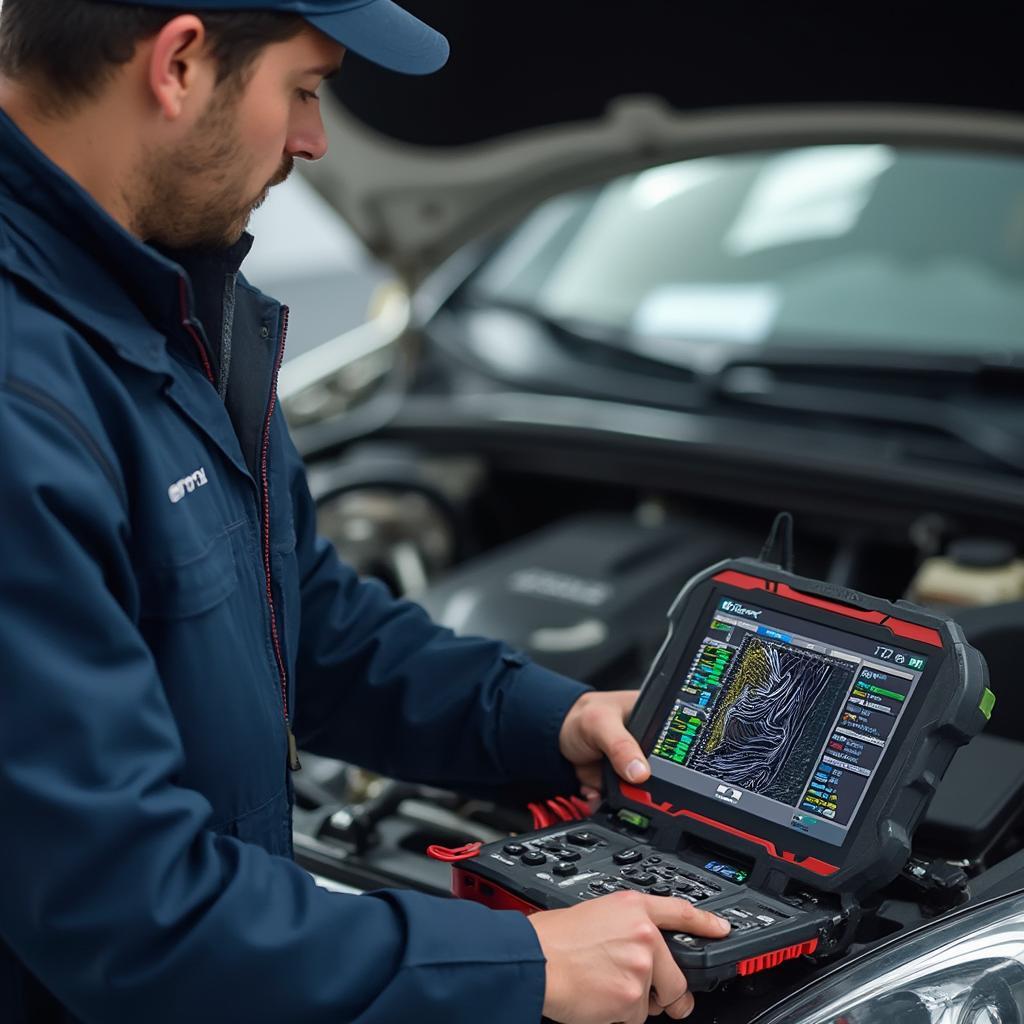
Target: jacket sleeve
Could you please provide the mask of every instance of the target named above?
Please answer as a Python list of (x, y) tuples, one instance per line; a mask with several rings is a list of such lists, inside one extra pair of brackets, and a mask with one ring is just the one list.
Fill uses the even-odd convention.
[(316, 516), (301, 460), (292, 447), (291, 483), (301, 584), (301, 631), (298, 655), (295, 731), (300, 746), (312, 752), (351, 761), (393, 777), (457, 788), (465, 792), (489, 792), (505, 784), (533, 785), (541, 792), (575, 792), (579, 785), (573, 770), (558, 750), (558, 735), (567, 711), (588, 687), (535, 664), (500, 642), (476, 637), (460, 637), (433, 622), (419, 604), (394, 598), (378, 580), (362, 579), (339, 559), (330, 543), (317, 535)]
[(183, 762), (181, 742), (157, 670), (131, 615), (130, 533), (116, 473), (60, 414), (0, 385), (0, 447), (6, 453), (0, 483), (0, 652), (0, 941), (81, 1021), (177, 1023), (202, 1020), (319, 1024), (392, 1022), (408, 1015), (427, 1020), (520, 1022), (540, 1019), (544, 987), (543, 956), (526, 918), (460, 902), (395, 891), (351, 897), (322, 890), (292, 862), (209, 830), (211, 807), (199, 793), (176, 784)]

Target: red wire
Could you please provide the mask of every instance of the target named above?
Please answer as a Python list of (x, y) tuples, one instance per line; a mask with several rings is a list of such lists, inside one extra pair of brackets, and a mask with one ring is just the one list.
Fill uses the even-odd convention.
[(553, 823), (545, 810), (538, 804), (532, 803), (527, 806), (531, 813), (533, 820), (533, 825), (535, 829), (545, 828), (549, 826)]
[(449, 848), (436, 845), (428, 846), (426, 852), (428, 856), (441, 861), (450, 862), (458, 861), (475, 857), (483, 844), (479, 841), (470, 843), (458, 848)]
[(570, 798), (564, 796), (560, 796), (555, 798), (558, 803), (570, 814), (572, 820), (580, 820), (580, 815), (579, 810)]
[(561, 821), (571, 821), (572, 817), (568, 813), (555, 799), (548, 799), (547, 805), (556, 815)]
[(579, 814), (580, 821), (590, 816), (590, 808), (588, 802), (577, 796), (572, 796), (571, 799)]

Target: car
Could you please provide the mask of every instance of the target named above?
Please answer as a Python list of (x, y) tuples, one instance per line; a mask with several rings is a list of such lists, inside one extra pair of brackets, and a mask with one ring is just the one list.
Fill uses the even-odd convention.
[[(915, 837), (915, 868), (881, 892), (847, 953), (835, 962), (794, 961), (699, 997), (694, 1020), (805, 1024), (846, 1021), (1020, 1021), (1024, 1015), (1024, 852), (1024, 723), (1016, 671), (1024, 623), (1024, 94), (1010, 77), (1012, 36), (985, 19), (908, 7), (825, 22), (819, 8), (693, 10), (650, 0), (630, 5), (518, 3), (498, 18), (467, 3), (424, 0), (407, 6), (451, 36), (454, 56), (447, 70), (423, 82), (387, 76), (353, 57), (321, 102), (334, 151), (306, 177), (396, 276), (378, 291), (367, 323), (289, 361), (282, 370), (280, 392), (318, 502), (321, 529), (361, 572), (376, 575), (457, 631), (503, 637), (543, 664), (602, 688), (638, 687), (665, 634), (665, 612), (688, 577), (721, 558), (756, 554), (776, 510), (795, 516), (798, 571), (838, 586), (953, 613), (987, 660), (997, 704), (988, 729), (957, 755)], [(531, 828), (527, 793), (454, 794), (367, 776), (356, 767), (308, 757), (297, 780), (296, 849), (301, 863), (331, 884), (358, 891), (385, 884), (448, 892), (448, 867), (425, 856), (427, 846), (497, 840)]]

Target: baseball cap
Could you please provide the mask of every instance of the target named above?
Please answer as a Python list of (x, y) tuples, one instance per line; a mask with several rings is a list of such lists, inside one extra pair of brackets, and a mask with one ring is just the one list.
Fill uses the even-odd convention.
[(117, 2), (201, 13), (205, 11), (275, 11), (300, 15), (323, 33), (362, 57), (389, 70), (416, 75), (429, 74), (441, 68), (447, 61), (450, 47), (446, 38), (390, 0), (191, 0), (113, 0)]

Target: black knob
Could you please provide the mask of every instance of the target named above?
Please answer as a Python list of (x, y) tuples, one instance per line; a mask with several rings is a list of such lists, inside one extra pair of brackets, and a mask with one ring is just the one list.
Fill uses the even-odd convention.
[(554, 865), (553, 869), (553, 873), (560, 876), (570, 876), (576, 873), (576, 865), (573, 863), (565, 861), (561, 861)]
[(569, 843), (580, 846), (588, 847), (596, 845), (599, 841), (599, 837), (592, 832), (584, 831), (578, 831), (567, 834), (566, 838)]
[(640, 850), (636, 849), (629, 849), (613, 853), (613, 859), (616, 864), (627, 864), (634, 863), (642, 859), (642, 854)]
[(534, 851), (528, 851), (522, 855), (521, 860), (523, 864), (530, 866), (537, 866), (547, 863), (547, 857), (542, 853)]
[(563, 861), (576, 861), (580, 860), (581, 856), (580, 852), (569, 850), (562, 850), (560, 856)]
[(520, 843), (511, 842), (504, 845), (503, 849), (505, 853), (511, 856), (519, 856), (527, 849)]

